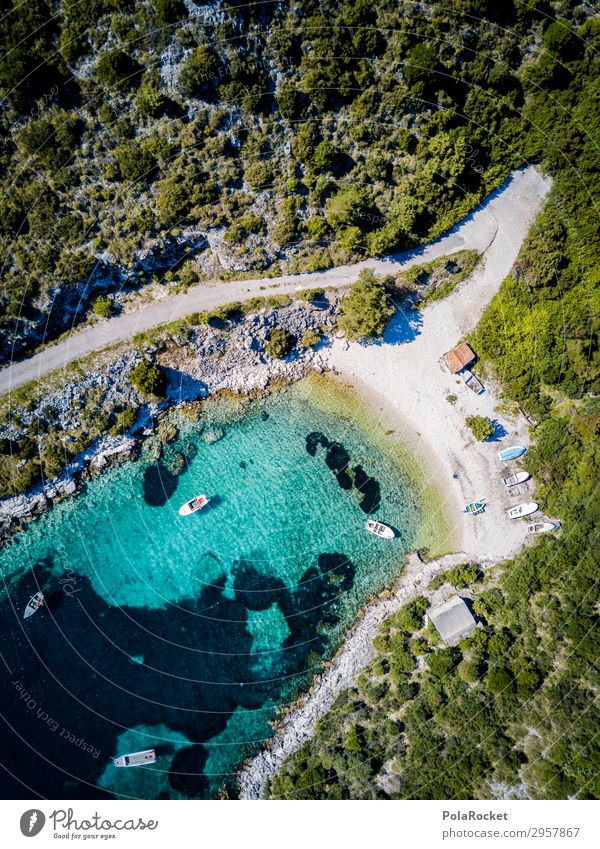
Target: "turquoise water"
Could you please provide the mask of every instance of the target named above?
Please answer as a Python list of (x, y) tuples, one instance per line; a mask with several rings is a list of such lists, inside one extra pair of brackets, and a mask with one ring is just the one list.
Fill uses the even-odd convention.
[[(35, 775), (34, 788), (41, 793), (58, 782), (63, 794), (88, 796), (105, 792), (149, 798), (208, 796), (229, 783), (239, 764), (267, 735), (278, 705), (291, 699), (333, 650), (363, 604), (393, 580), (405, 553), (415, 547), (420, 525), (419, 504), (406, 476), (353, 421), (326, 411), (298, 385), (248, 405), (209, 402), (198, 419), (171, 416), (179, 435), (157, 458), (156, 444), (146, 446), (139, 459), (116, 468), (89, 483), (83, 493), (35, 521), (2, 551), (0, 561), (7, 586), (1, 641), (15, 677), (34, 690), (35, 699), (61, 713), (60, 722), (101, 750), (99, 756), (83, 758), (81, 747), (41, 728), (40, 721), (15, 707), (15, 725), (46, 754), (42, 769), (31, 753), (21, 757)], [(109, 759), (118, 752), (154, 746), (160, 755), (154, 768), (115, 770)], [(49, 606), (24, 630), (16, 614), (38, 581), (45, 589)], [(398, 538), (392, 544), (364, 532), (364, 521), (370, 513), (398, 529)], [(210, 507), (188, 517), (178, 517), (178, 507), (200, 491), (212, 497)]]

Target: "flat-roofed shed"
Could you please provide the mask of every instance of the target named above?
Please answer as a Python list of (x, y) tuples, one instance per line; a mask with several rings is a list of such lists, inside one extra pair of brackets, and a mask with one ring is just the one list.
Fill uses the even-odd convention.
[(459, 372), (476, 359), (476, 355), (471, 348), (466, 342), (462, 342), (445, 355), (444, 359), (446, 364), (452, 373), (455, 374)]
[(428, 615), (444, 641), (450, 646), (454, 646), (462, 639), (471, 635), (477, 626), (477, 622), (464, 601), (460, 596), (455, 596), (442, 604), (428, 610)]

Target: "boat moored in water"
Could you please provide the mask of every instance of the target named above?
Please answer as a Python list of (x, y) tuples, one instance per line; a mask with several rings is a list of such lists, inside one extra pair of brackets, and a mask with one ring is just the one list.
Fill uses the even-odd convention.
[(387, 539), (395, 539), (395, 533), (393, 529), (383, 523), (373, 520), (367, 520), (365, 523), (365, 529), (369, 532), (380, 537)]
[(41, 591), (37, 591), (29, 600), (25, 608), (23, 616), (24, 619), (28, 619), (30, 617), (35, 613), (44, 605), (45, 601), (43, 593)]
[(112, 760), (115, 767), (127, 767), (140, 766), (153, 763), (156, 761), (155, 749), (151, 749), (124, 755), (122, 755)]
[(506, 487), (509, 487), (526, 482), (530, 477), (529, 473), (525, 471), (521, 471), (513, 474), (502, 479), (503, 483)]
[(517, 446), (519, 445), (506, 448), (498, 452), (498, 456), (501, 461), (508, 461), (517, 459), (527, 453), (527, 448), (523, 446)]
[(522, 503), (508, 510), (507, 513), (508, 518), (512, 519), (516, 519), (530, 515), (536, 512), (539, 507), (538, 502), (533, 502)]
[(560, 529), (560, 522), (542, 521), (544, 522), (536, 522), (529, 524), (527, 530), (529, 534), (533, 534), (548, 533)]
[(196, 496), (184, 504), (179, 509), (179, 515), (184, 516), (190, 515), (206, 506), (210, 500), (205, 494), (201, 494)]

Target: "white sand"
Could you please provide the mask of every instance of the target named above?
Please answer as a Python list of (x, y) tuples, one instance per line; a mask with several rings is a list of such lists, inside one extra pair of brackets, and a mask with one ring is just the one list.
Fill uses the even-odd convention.
[[(338, 695), (354, 683), (359, 673), (374, 657), (372, 642), (383, 620), (421, 592), (433, 577), (456, 563), (474, 561), (489, 565), (514, 556), (525, 543), (527, 521), (509, 521), (504, 511), (516, 502), (532, 500), (533, 483), (522, 486), (519, 494), (510, 494), (500, 481), (504, 468), (496, 453), (508, 444), (529, 444), (528, 428), (522, 417), (510, 418), (496, 409), (500, 402), (495, 386), (489, 384), (479, 397), (440, 365), (439, 359), (475, 328), (483, 312), (510, 271), (533, 219), (541, 208), (551, 185), (532, 168), (517, 173), (507, 188), (459, 228), (466, 248), (481, 249), (482, 233), (490, 234), (483, 265), (445, 299), (431, 304), (419, 315), (408, 313), (394, 320), (382, 344), (364, 345), (336, 339), (330, 351), (329, 365), (347, 382), (368, 393), (383, 414), (394, 418), (399, 435), (420, 455), (442, 493), (449, 519), (455, 528), (454, 549), (457, 553), (423, 565), (415, 555), (389, 598), (376, 599), (364, 612), (333, 661), (282, 722), (264, 750), (245, 764), (239, 775), (240, 798), (255, 799), (264, 794), (268, 780), (278, 773), (286, 757), (299, 750), (314, 734), (317, 721), (328, 711)], [(507, 432), (501, 441), (478, 443), (464, 424), (467, 415), (482, 415), (498, 421)], [(474, 517), (463, 513), (465, 503), (484, 497), (488, 505), (484, 514)], [(446, 401), (449, 394), (459, 396), (455, 406)], [(516, 470), (518, 464), (512, 463), (506, 474)]]
[[(522, 417), (511, 418), (497, 410), (500, 400), (496, 387), (488, 383), (484, 393), (478, 396), (465, 385), (460, 377), (450, 374), (438, 361), (474, 328), (510, 270), (533, 219), (541, 207), (550, 186), (532, 169), (518, 175), (518, 191), (511, 197), (515, 208), (499, 222), (495, 237), (485, 253), (483, 266), (446, 298), (426, 306), (420, 315), (413, 313), (398, 314), (386, 334), (384, 344), (366, 345), (335, 339), (330, 354), (330, 365), (345, 379), (359, 388), (368, 386), (384, 414), (395, 415), (401, 439), (410, 443), (426, 462), (442, 492), (452, 525), (456, 530), (455, 547), (474, 559), (505, 559), (515, 554), (524, 544), (527, 523), (506, 520), (505, 509), (521, 500), (532, 500), (532, 483), (522, 485), (519, 498), (511, 496), (500, 480), (504, 467), (497, 455), (500, 449), (512, 444), (529, 445), (528, 427)], [(507, 433), (500, 441), (478, 443), (464, 423), (468, 415), (482, 415), (498, 422)], [(465, 503), (486, 498), (488, 506), (484, 514), (476, 517), (463, 514)], [(446, 398), (450, 393), (459, 397), (453, 406)], [(511, 463), (506, 475), (518, 469), (517, 463)]]

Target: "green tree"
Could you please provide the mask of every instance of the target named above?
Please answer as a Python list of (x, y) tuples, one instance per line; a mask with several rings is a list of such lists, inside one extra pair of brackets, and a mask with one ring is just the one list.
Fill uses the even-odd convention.
[(466, 418), (466, 423), (477, 440), (484, 441), (490, 438), (494, 432), (494, 426), (490, 419), (482, 416), (477, 415), (475, 416), (470, 416)]
[(270, 333), (265, 348), (268, 355), (272, 358), (283, 358), (291, 351), (296, 341), (294, 336), (287, 330), (283, 328), (275, 328)]
[(351, 287), (350, 292), (341, 300), (338, 325), (346, 334), (349, 339), (375, 339), (382, 336), (395, 310), (383, 282), (377, 278), (371, 270), (364, 269), (360, 274), (357, 282)]
[(114, 309), (112, 299), (107, 295), (98, 295), (92, 303), (92, 307), (95, 313), (100, 317), (107, 318), (111, 316)]
[(101, 54), (96, 65), (96, 74), (99, 80), (111, 88), (124, 89), (129, 89), (135, 86), (139, 81), (141, 67), (133, 58), (119, 47)]
[(144, 359), (133, 368), (129, 376), (131, 382), (142, 395), (154, 395), (160, 397), (164, 397), (166, 390), (166, 376), (160, 367), (148, 360)]
[(179, 84), (183, 92), (190, 95), (202, 92), (209, 92), (216, 84), (220, 76), (221, 70), (220, 62), (214, 50), (206, 45), (201, 45), (192, 52), (182, 65), (179, 77)]

